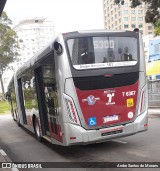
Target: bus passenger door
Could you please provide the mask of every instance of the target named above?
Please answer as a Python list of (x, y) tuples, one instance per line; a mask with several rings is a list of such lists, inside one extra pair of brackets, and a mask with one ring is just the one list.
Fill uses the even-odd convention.
[(47, 135), (50, 136), (49, 128), (48, 124), (49, 126), (48, 120), (47, 111), (45, 99), (44, 91), (41, 90), (44, 90), (43, 80), (43, 76), (42, 67), (40, 67), (36, 69), (35, 72), (36, 87), (37, 91), (38, 103), (39, 113), (40, 121), (42, 129), (42, 133), (43, 135)]
[(58, 96), (56, 83), (55, 70), (52, 68), (45, 66), (47, 67), (43, 67), (43, 76), (44, 92), (45, 100), (47, 111), (49, 125), (50, 133), (51, 137), (59, 141), (62, 141), (62, 137), (60, 135), (61, 129), (58, 120)]
[(24, 101), (22, 88), (22, 84), (21, 79), (18, 79), (18, 87), (19, 97), (21, 110), (22, 112), (23, 124), (26, 124), (27, 126), (27, 121), (25, 109), (24, 105)]

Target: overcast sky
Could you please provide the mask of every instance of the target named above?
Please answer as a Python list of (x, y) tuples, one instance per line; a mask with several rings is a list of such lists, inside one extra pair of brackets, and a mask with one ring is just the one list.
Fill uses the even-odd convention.
[(103, 5), (102, 0), (7, 0), (7, 2), (4, 10), (6, 11), (8, 15), (11, 19), (13, 23), (13, 25), (15, 25), (20, 21), (26, 19), (28, 19), (38, 17), (43, 17), (53, 21), (55, 26), (55, 30), (56, 34), (63, 32), (79, 30), (94, 29), (102, 29), (104, 28), (103, 17)]

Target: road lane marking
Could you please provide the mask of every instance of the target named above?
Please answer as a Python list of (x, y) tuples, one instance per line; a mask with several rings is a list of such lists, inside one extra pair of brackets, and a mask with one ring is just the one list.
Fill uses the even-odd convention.
[[(4, 150), (0, 149), (0, 155), (1, 155), (6, 157), (7, 155)], [(20, 171), (16, 168), (11, 168), (12, 171)], [(5, 160), (5, 162), (6, 162), (6, 161)], [(8, 161), (8, 163), (9, 163), (9, 162)]]
[(0, 149), (0, 154), (3, 156), (7, 156), (7, 154), (3, 151), (5, 150)]
[(128, 142), (123, 141), (119, 140), (111, 140), (111, 141), (123, 144), (127, 144)]

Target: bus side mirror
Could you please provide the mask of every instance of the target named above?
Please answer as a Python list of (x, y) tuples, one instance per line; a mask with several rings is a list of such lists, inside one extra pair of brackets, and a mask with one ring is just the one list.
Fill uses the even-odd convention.
[(62, 49), (62, 45), (60, 43), (56, 42), (54, 42), (54, 49), (58, 55), (62, 54), (63, 50)]

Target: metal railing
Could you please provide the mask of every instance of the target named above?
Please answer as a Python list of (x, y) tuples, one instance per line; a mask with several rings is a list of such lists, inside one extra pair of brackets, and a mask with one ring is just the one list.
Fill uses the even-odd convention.
[(155, 80), (157, 81), (148, 81), (148, 88), (149, 102), (149, 107), (160, 107), (160, 80)]

